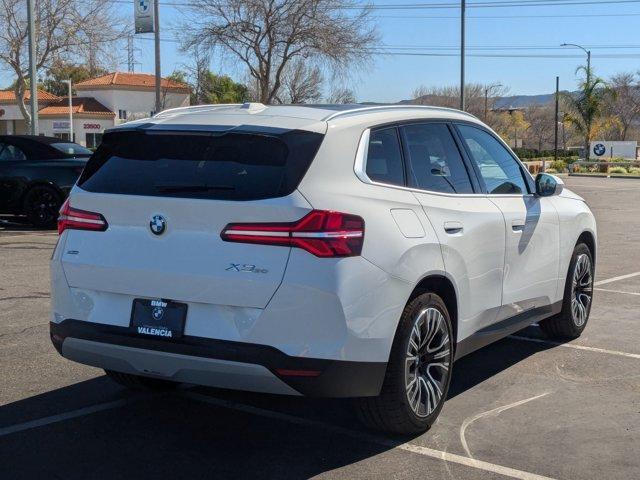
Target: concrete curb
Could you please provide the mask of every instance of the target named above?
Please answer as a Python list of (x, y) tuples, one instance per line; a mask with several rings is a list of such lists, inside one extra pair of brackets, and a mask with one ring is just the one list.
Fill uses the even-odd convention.
[(614, 175), (608, 174), (595, 174), (575, 173), (569, 173), (568, 176), (579, 177), (603, 178), (611, 178), (634, 179), (640, 179), (640, 176), (634, 175), (620, 175), (612, 174)]

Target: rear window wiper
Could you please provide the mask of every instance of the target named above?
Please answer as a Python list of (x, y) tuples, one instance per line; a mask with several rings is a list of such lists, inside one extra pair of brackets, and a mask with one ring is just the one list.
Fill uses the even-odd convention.
[(156, 185), (154, 186), (156, 190), (162, 193), (173, 193), (196, 192), (202, 192), (216, 190), (229, 190), (227, 191), (235, 190), (235, 187), (230, 185), (199, 185), (185, 184), (183, 185), (177, 184), (173, 185)]

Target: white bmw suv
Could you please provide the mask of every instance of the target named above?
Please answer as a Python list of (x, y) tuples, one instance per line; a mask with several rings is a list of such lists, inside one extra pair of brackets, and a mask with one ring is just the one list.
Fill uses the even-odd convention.
[(436, 420), (446, 398), (455, 359), (536, 322), (551, 337), (577, 338), (585, 328), (591, 307), (596, 249), (596, 224), (587, 204), (552, 175), (540, 174), (535, 180), (497, 135), (471, 115), (449, 109), (409, 106), (273, 106), (248, 104), (203, 106), (172, 110), (108, 131), (61, 210), (58, 244), (51, 260), (52, 292), (51, 339), (57, 350), (68, 359), (105, 369), (109, 376), (127, 386), (168, 387), (179, 382), (278, 394), (356, 398), (361, 419), (374, 428), (404, 433), (424, 431)]

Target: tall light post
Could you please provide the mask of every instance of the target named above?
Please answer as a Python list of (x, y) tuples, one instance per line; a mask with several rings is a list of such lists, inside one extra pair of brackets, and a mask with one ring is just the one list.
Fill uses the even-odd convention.
[(72, 94), (72, 79), (62, 80), (62, 83), (68, 84), (68, 95), (69, 117), (69, 141), (72, 142), (74, 141), (73, 128), (73, 117)]
[(161, 69), (160, 46), (160, 31), (159, 8), (159, 0), (155, 0), (153, 3), (154, 9), (154, 36), (155, 58), (155, 114), (158, 114), (161, 110)]
[(466, 0), (461, 0), (461, 41), (460, 48), (461, 46), (460, 59), (460, 110), (464, 111), (466, 106), (465, 103), (465, 57), (466, 43), (465, 32)]
[(35, 29), (35, 0), (27, 0), (28, 34), (29, 66), (30, 88), (30, 104), (31, 126), (31, 135), (38, 135), (39, 131), (38, 118), (37, 78), (37, 69)]
[(564, 43), (559, 46), (564, 47), (573, 47), (578, 48), (582, 50), (586, 53), (587, 57), (587, 84), (591, 83), (590, 82), (591, 70), (591, 51), (582, 46), (577, 44), (568, 43)]
[(484, 122), (486, 123), (488, 115), (488, 100), (489, 94), (493, 89), (498, 88), (504, 86), (500, 83), (495, 83), (484, 87), (484, 92), (485, 96), (484, 103)]

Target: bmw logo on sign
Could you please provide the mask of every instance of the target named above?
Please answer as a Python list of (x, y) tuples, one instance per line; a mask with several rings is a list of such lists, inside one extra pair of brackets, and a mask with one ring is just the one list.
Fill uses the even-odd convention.
[(154, 215), (151, 220), (149, 225), (152, 233), (156, 235), (161, 235), (165, 232), (166, 228), (166, 219), (161, 215)]
[(146, 13), (149, 9), (149, 0), (138, 0), (137, 3), (137, 7), (139, 12), (142, 13)]
[(155, 320), (157, 321), (161, 320), (164, 314), (164, 310), (163, 308), (159, 306), (155, 306), (152, 311), (152, 315)]
[(600, 156), (604, 155), (606, 153), (606, 149), (604, 145), (600, 143), (599, 143), (595, 145), (593, 151), (595, 155)]

